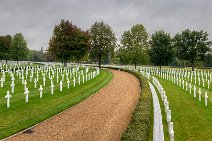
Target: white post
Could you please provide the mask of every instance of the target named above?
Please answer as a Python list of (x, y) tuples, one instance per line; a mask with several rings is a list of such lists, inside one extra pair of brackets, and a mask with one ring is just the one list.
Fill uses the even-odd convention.
[(34, 82), (34, 88), (38, 87), (37, 86), (37, 79), (35, 77)]
[(208, 89), (210, 89), (210, 81), (208, 79)]
[(190, 93), (191, 94), (192, 87), (191, 83), (189, 83)]
[(42, 93), (43, 89), (41, 84), (39, 89), (40, 93), (40, 98), (42, 98)]
[(11, 88), (11, 93), (14, 93), (14, 87), (15, 85), (13, 80), (11, 86), (10, 84)]
[(1, 80), (1, 87), (3, 87), (3, 83), (4, 83), (2, 76), (0, 82)]
[(60, 91), (62, 91), (62, 85), (63, 85), (62, 81), (60, 81)]
[(171, 122), (171, 110), (168, 110), (167, 113), (167, 122)]
[(51, 93), (53, 96), (54, 92), (54, 86), (52, 82), (51, 84)]
[(201, 89), (200, 87), (198, 92), (199, 96), (199, 101), (201, 101)]
[(184, 79), (182, 82), (183, 88), (184, 90)]
[(207, 92), (205, 92), (205, 106), (207, 106), (207, 101), (208, 97)]
[(11, 94), (10, 96), (9, 91), (7, 91), (7, 95), (5, 97), (7, 100), (7, 108), (10, 108), (10, 102)]
[(75, 88), (76, 83), (75, 76), (73, 80), (74, 86)]
[(67, 82), (68, 86), (68, 90), (70, 87), (70, 80), (68, 78)]
[(27, 81), (25, 79), (24, 84), (24, 91), (26, 91), (26, 89)]
[(194, 96), (196, 99), (196, 86), (194, 84)]
[(28, 96), (29, 92), (27, 87), (24, 93), (26, 96), (26, 102), (28, 102)]

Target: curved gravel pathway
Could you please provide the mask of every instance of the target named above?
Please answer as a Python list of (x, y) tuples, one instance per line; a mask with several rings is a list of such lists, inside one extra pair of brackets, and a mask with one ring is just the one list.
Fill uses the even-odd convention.
[(130, 121), (132, 114), (133, 110), (134, 110), (138, 100), (140, 91), (139, 82), (134, 76), (128, 73), (114, 70), (110, 70), (113, 74), (114, 77), (108, 85), (100, 90), (100, 91), (86, 100), (64, 112), (54, 117), (49, 120), (43, 122), (32, 129), (33, 133), (25, 133), (19, 134), (7, 140), (22, 141), (57, 141), (61, 140), (68, 141), (115, 141), (120, 140), (121, 135), (127, 127)]

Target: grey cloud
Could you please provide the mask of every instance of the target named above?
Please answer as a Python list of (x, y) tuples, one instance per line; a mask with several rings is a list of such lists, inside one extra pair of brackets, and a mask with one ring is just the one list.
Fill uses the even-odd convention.
[[(119, 39), (121, 35), (125, 30), (129, 30), (133, 25), (140, 23), (144, 25), (149, 33), (151, 34), (158, 30), (163, 29), (173, 35), (187, 28), (195, 30), (204, 30), (211, 34), (212, 34), (212, 29), (211, 25), (212, 21), (211, 15), (212, 11), (212, 0), (135, 0), (60, 0), (0, 0), (0, 35), (10, 34), (13, 35), (18, 32), (22, 32), (27, 40), (29, 48), (38, 50), (42, 47), (47, 48), (50, 36), (51, 37), (54, 26), (59, 23), (61, 19), (68, 19), (78, 26), (84, 29), (88, 29), (94, 22), (103, 20), (112, 27)], [(212, 38), (210, 34), (210, 40)]]

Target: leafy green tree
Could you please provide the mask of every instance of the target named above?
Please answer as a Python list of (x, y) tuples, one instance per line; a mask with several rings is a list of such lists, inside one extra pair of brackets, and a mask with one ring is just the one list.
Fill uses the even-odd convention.
[(148, 41), (147, 43), (148, 38), (148, 34), (146, 31), (146, 30), (142, 24), (138, 24), (134, 26), (129, 30), (124, 32), (121, 38), (122, 49), (127, 50), (123, 53), (127, 52), (129, 57), (129, 61), (135, 65), (135, 69), (137, 64), (147, 64), (149, 59), (148, 52)]
[(12, 37), (9, 35), (5, 35), (7, 36), (0, 36), (0, 58), (1, 60), (5, 59), (7, 63), (8, 58), (9, 60), (11, 56), (11, 45)]
[(91, 27), (90, 31), (91, 39), (91, 47), (90, 56), (92, 60), (96, 62), (98, 61), (98, 65), (100, 69), (101, 67), (101, 63), (103, 58), (108, 58), (108, 59), (114, 56), (114, 50), (116, 47), (116, 42), (117, 40), (114, 33), (113, 32), (111, 27), (104, 22), (95, 22)]
[(116, 55), (118, 59), (119, 57), (119, 63), (124, 64), (125, 64), (125, 65), (130, 63), (129, 54), (127, 50), (128, 49), (126, 49), (122, 47), (120, 48), (116, 51)]
[(19, 59), (20, 60), (28, 60), (29, 56), (29, 49), (28, 49), (26, 40), (25, 40), (23, 35), (21, 34), (23, 33), (18, 33), (16, 34), (15, 34), (12, 40), (12, 58), (16, 60), (18, 64)]
[(156, 31), (151, 37), (150, 41), (149, 42), (150, 46), (149, 53), (151, 62), (156, 65), (160, 66), (160, 70), (162, 65), (167, 65), (173, 61), (174, 54), (174, 50), (172, 44), (172, 40), (170, 34), (163, 32), (165, 31), (159, 30), (161, 31)]
[(174, 45), (176, 48), (177, 54), (180, 59), (186, 60), (190, 62), (192, 66), (192, 71), (194, 71), (194, 67), (195, 61), (202, 60), (204, 59), (206, 53), (210, 51), (210, 47), (212, 42), (208, 41), (208, 35), (210, 35), (206, 32), (200, 31), (191, 31), (188, 29), (185, 30), (181, 32), (183, 33), (179, 33), (175, 35), (174, 40)]
[(68, 21), (61, 20), (60, 24), (55, 26), (51, 40), (50, 38), (49, 46), (49, 50), (57, 59), (58, 60), (63, 61), (61, 62), (65, 64), (66, 67), (66, 62), (71, 60), (77, 59), (78, 61), (87, 53), (90, 48), (90, 37), (87, 30), (86, 32), (77, 27), (67, 20)]

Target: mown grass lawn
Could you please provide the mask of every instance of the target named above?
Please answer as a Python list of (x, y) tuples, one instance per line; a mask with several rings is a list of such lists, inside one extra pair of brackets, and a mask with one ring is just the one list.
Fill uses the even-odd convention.
[[(11, 98), (11, 106), (8, 110), (6, 107), (6, 101), (5, 97), (6, 93), (5, 91), (10, 89), (10, 83), (5, 84), (4, 88), (0, 88), (0, 139), (2, 139), (24, 129), (42, 121), (70, 107), (76, 104), (85, 99), (97, 91), (108, 83), (112, 78), (112, 73), (106, 70), (101, 70), (99, 75), (95, 77), (95, 78), (80, 85), (76, 85), (74, 88), (72, 82), (70, 89), (67, 88), (67, 84), (65, 81), (64, 83), (62, 92), (59, 91), (59, 82), (57, 85), (54, 79), (54, 95), (51, 95), (50, 81), (46, 82), (46, 85), (43, 90), (43, 99), (39, 98), (39, 86), (42, 85), (42, 81), (38, 82), (36, 90), (34, 87), (34, 83), (33, 82), (26, 84), (30, 91), (29, 96), (29, 101), (27, 104), (25, 101), (25, 96), (23, 93), (24, 86), (21, 84), (16, 84), (15, 88), (15, 92)], [(21, 81), (20, 79), (16, 81)], [(81, 82), (82, 84), (82, 79)]]
[[(201, 102), (198, 101), (198, 94), (196, 98), (193, 97), (193, 93), (191, 94), (190, 94), (181, 88), (171, 82), (168, 81), (157, 77), (166, 92), (168, 99), (171, 111), (172, 111), (172, 120), (174, 124), (174, 128), (175, 138), (176, 141), (183, 141), (187, 140), (198, 141), (210, 141), (212, 138), (212, 106), (210, 101), (207, 107), (205, 107), (204, 100), (203, 98)], [(168, 126), (165, 124), (166, 120), (163, 120), (164, 124), (164, 126)], [(165, 140), (168, 140), (167, 135), (165, 135)], [(165, 131), (167, 130), (166, 128)]]

